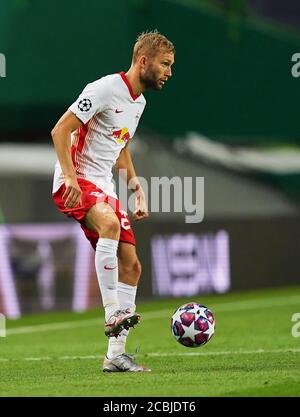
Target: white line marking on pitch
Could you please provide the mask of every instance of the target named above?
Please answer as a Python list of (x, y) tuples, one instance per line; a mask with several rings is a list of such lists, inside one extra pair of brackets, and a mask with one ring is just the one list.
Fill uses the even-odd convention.
[[(296, 353), (300, 353), (300, 348), (284, 348), (286, 349), (264, 350), (266, 349), (246, 350), (235, 351), (197, 352), (187, 352), (153, 353), (149, 353), (135, 355), (138, 356), (159, 357), (198, 356), (212, 356), (235, 355), (246, 355), (269, 354)], [(61, 356), (56, 358), (46, 357), (30, 357), (18, 359), (14, 359), (0, 358), (0, 362), (5, 362), (18, 360), (33, 361), (42, 361), (57, 360), (61, 361), (68, 360), (99, 360), (104, 358), (100, 355), (88, 355), (86, 356)]]
[(24, 358), (25, 361), (38, 361), (51, 360), (51, 358), (49, 357), (27, 357), (29, 358)]
[(45, 324), (30, 326), (19, 327), (6, 330), (7, 336), (19, 334), (25, 334), (41, 332), (49, 331), (54, 330), (63, 330), (73, 328), (89, 326), (94, 325), (99, 325), (103, 323), (103, 319), (99, 318), (95, 318), (91, 319), (87, 319), (75, 321), (57, 322)]
[[(279, 307), (293, 305), (300, 305), (300, 296), (293, 295), (295, 296), (281, 297), (272, 297), (225, 303), (216, 304), (211, 306), (212, 311), (217, 313), (222, 312), (231, 312), (264, 308)], [(103, 318), (92, 318), (90, 319), (86, 319), (70, 321), (49, 323), (37, 325), (12, 328), (7, 330), (7, 336), (22, 334), (39, 333), (39, 332), (63, 330), (68, 329), (91, 326), (99, 326), (103, 325)], [(152, 319), (156, 319), (166, 317), (171, 317), (174, 309), (164, 309), (155, 311), (145, 312), (141, 315), (143, 320)]]
[(276, 353), (274, 354), (281, 353), (300, 353), (300, 347), (299, 349), (295, 348), (289, 348), (285, 349), (270, 350), (260, 349), (254, 350), (236, 351), (232, 351), (210, 352), (196, 352), (174, 353), (151, 353), (147, 354), (147, 356), (156, 357), (156, 356), (160, 357), (177, 356), (215, 356), (226, 355), (255, 354)]

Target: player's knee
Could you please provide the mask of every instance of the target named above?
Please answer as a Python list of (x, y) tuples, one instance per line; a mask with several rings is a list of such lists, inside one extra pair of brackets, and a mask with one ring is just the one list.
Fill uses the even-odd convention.
[(97, 228), (97, 231), (100, 237), (113, 239), (118, 240), (120, 235), (120, 225), (117, 217), (114, 217), (109, 215), (104, 217), (101, 222)]

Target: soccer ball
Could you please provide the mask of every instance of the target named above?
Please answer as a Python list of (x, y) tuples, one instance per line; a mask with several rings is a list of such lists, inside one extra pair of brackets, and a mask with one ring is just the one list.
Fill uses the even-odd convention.
[(213, 335), (215, 330), (215, 320), (212, 311), (205, 306), (194, 302), (185, 304), (178, 308), (174, 313), (171, 320), (171, 331), (176, 340), (183, 345), (187, 347), (198, 347), (207, 343)]

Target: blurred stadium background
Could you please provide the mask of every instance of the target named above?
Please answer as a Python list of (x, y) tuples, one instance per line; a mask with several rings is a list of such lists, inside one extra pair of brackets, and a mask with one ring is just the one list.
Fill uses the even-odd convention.
[(10, 318), (42, 311), (69, 310), (81, 311), (100, 305), (99, 291), (94, 271), (93, 254), (78, 225), (58, 212), (51, 199), (53, 167), (56, 159), (49, 132), (60, 116), (75, 99), (86, 84), (106, 74), (129, 69), (132, 47), (137, 36), (142, 31), (157, 28), (174, 42), (176, 49), (173, 77), (161, 93), (146, 92), (147, 105), (137, 135), (130, 146), (138, 175), (145, 177), (205, 177), (205, 215), (202, 223), (186, 224), (182, 213), (152, 213), (148, 220), (134, 225), (143, 272), (138, 293), (139, 301), (162, 297), (195, 297), (200, 294), (219, 293), (260, 288), (300, 285), (300, 219), (299, 214), (300, 192), (300, 147), (299, 106), (300, 80), (292, 75), (292, 55), (300, 51), (300, 6), (297, 0), (178, 0), (112, 0), (108, 2), (92, 0), (87, 3), (75, 1), (2, 0), (0, 7), (0, 52), (6, 58), (6, 77), (0, 78), (0, 199), (1, 215), (0, 238), (0, 311)]

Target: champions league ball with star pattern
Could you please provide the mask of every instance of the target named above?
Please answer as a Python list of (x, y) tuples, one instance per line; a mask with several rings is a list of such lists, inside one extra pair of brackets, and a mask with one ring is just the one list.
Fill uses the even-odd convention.
[(171, 331), (176, 340), (181, 344), (187, 347), (198, 347), (207, 343), (213, 335), (215, 331), (215, 320), (212, 311), (205, 306), (204, 305), (192, 302), (192, 303), (185, 304), (178, 308), (174, 313), (171, 320)]

